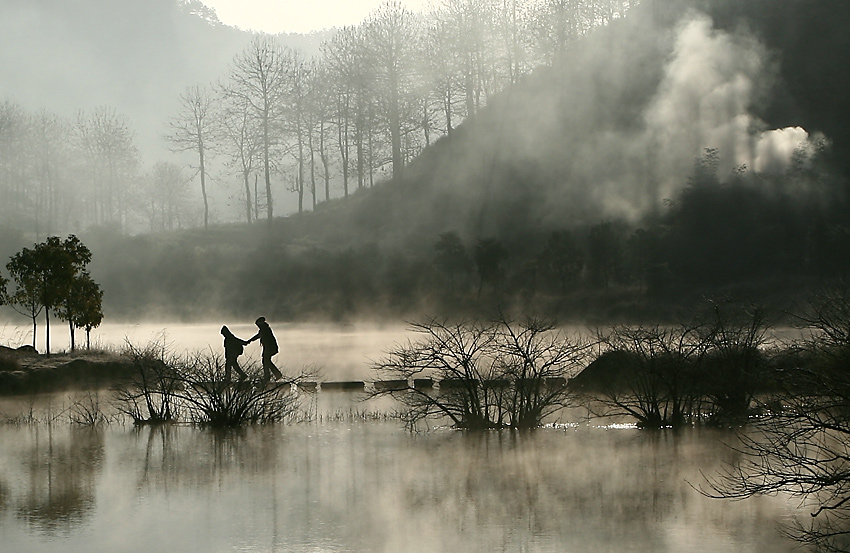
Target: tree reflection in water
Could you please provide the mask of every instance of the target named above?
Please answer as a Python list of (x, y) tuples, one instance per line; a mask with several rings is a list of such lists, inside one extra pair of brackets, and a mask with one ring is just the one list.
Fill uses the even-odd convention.
[(51, 525), (64, 530), (51, 547), (70, 553), (109, 550), (145, 553), (152, 550), (257, 551), (405, 551), (416, 553), (458, 550), (477, 552), (508, 551), (678, 552), (683, 550), (782, 553), (794, 550), (776, 530), (775, 522), (791, 512), (782, 500), (774, 498), (731, 504), (702, 497), (685, 482), (727, 461), (730, 454), (718, 441), (732, 436), (720, 430), (684, 430), (677, 433), (571, 426), (527, 432), (467, 432), (440, 430), (417, 434), (405, 432), (398, 422), (338, 422), (273, 425), (223, 432), (171, 425), (136, 428), (112, 426), (98, 432), (53, 429), (52, 446), (45, 427), (0, 427), (4, 448), (0, 453), (0, 481), (6, 482), (6, 502), (30, 513), (26, 519), (0, 516), (0, 533), (13, 550), (52, 551), (36, 537)]
[(18, 516), (38, 531), (49, 534), (67, 533), (90, 517), (95, 506), (96, 495), (95, 482), (104, 458), (104, 439), (102, 433), (96, 429), (49, 425), (43, 426), (36, 425), (28, 429), (32, 434), (29, 448), (20, 452), (20, 465), (23, 470), (24, 484), (20, 487), (25, 492), (10, 500)]

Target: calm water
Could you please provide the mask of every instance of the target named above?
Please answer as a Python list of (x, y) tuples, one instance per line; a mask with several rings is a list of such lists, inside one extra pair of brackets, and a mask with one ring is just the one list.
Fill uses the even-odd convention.
[[(228, 552), (518, 552), (791, 552), (794, 544), (781, 538), (776, 524), (791, 518), (795, 505), (779, 497), (731, 503), (704, 498), (689, 486), (734, 457), (720, 442), (731, 434), (703, 430), (663, 433), (577, 424), (544, 429), (531, 433), (492, 432), (473, 434), (441, 429), (409, 434), (395, 421), (318, 421), (218, 433), (184, 426), (136, 429), (116, 423), (95, 431), (61, 422), (61, 416), (52, 424), (0, 425), (0, 532), (3, 552), (118, 552), (183, 551)], [(326, 413), (369, 409), (351, 394), (326, 394), (317, 409)], [(0, 401), (3, 413), (27, 408), (28, 400)], [(68, 399), (52, 398), (50, 412), (59, 413)]]
[[(65, 411), (75, 397), (0, 398), (0, 421), (32, 409), (40, 420), (54, 418), (53, 424), (0, 424), (0, 549), (1, 553), (59, 552), (63, 553), (181, 551), (228, 552), (581, 552), (665, 552), (780, 553), (796, 551), (794, 543), (781, 538), (778, 525), (803, 512), (783, 496), (734, 503), (707, 499), (691, 488), (735, 457), (722, 442), (735, 443), (732, 433), (705, 430), (653, 433), (630, 428), (594, 426), (582, 420), (582, 411), (563, 413), (560, 425), (531, 433), (491, 432), (475, 434), (439, 429), (409, 434), (397, 420), (360, 421), (357, 413), (392, 410), (394, 404), (359, 403), (357, 394), (323, 392), (306, 401), (305, 410), (316, 415), (313, 422), (247, 429), (225, 434), (183, 426), (139, 429), (116, 423), (94, 430), (70, 425)], [(277, 363), (294, 371), (311, 364), (321, 368), (326, 380), (368, 379), (369, 361), (406, 336), (404, 327), (273, 325), (282, 347)], [(176, 350), (220, 349), (219, 324), (164, 326), (159, 325), (105, 326), (97, 335), (98, 344), (120, 346), (125, 337), (140, 345), (164, 336)], [(237, 335), (250, 338), (255, 326), (225, 321)], [(6, 325), (0, 343), (16, 345), (9, 337), (26, 333)], [(247, 356), (259, 358), (259, 346), (251, 344)], [(62, 348), (56, 326), (53, 349)]]

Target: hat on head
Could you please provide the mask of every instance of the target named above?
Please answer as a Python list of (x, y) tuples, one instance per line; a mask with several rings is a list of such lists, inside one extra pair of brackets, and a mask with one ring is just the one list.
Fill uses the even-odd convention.
[(255, 324), (260, 325), (258, 324), (264, 323), (266, 319), (262, 316), (257, 319), (256, 318)]

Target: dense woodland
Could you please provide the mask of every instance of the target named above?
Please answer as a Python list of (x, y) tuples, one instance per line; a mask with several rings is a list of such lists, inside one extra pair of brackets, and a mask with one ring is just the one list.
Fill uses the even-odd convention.
[[(282, 46), (274, 37), (256, 36), (215, 84), (188, 86), (178, 100), (181, 108), (162, 120), (169, 147), (191, 161), (162, 160), (146, 169), (134, 144), (131, 121), (106, 106), (69, 121), (45, 111), (31, 114), (7, 100), (0, 109), (0, 192), (5, 226), (0, 251), (9, 255), (39, 235), (75, 230), (95, 254), (90, 271), (103, 288), (105, 314), (118, 317), (165, 316), (190, 319), (228, 313), (284, 318), (344, 319), (364, 315), (472, 314), (510, 307), (569, 318), (672, 317), (706, 295), (786, 307), (810, 290), (844, 276), (850, 266), (846, 196), (848, 167), (846, 35), (842, 25), (850, 16), (846, 2), (603, 1), (511, 3), (467, 0), (447, 2), (430, 14), (415, 14), (390, 1), (359, 26), (342, 29), (323, 43), (316, 59)], [(749, 78), (740, 97), (723, 98), (722, 109), (703, 106), (669, 115), (677, 67), (694, 35), (717, 57), (720, 76), (704, 97)], [(785, 129), (806, 135), (772, 165), (761, 160), (755, 138), (748, 158), (724, 121), (705, 121), (705, 112), (719, 112), (733, 121), (744, 120), (749, 138)], [(223, 224), (212, 203), (223, 181), (241, 222)], [(296, 195), (298, 213), (284, 217), (277, 207), (285, 195)], [(667, 140), (657, 129), (694, 131)]]

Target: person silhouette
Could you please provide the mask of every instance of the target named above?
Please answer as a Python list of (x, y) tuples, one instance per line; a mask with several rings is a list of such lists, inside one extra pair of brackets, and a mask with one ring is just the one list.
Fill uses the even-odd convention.
[(264, 373), (264, 381), (268, 382), (270, 379), (270, 373), (273, 373), (276, 379), (281, 379), (283, 375), (272, 361), (272, 357), (279, 351), (276, 339), (269, 325), (266, 321), (264, 317), (260, 317), (254, 322), (259, 329), (257, 334), (248, 340), (249, 343), (259, 339), (262, 347), (262, 362)]
[(244, 352), (244, 348), (249, 342), (237, 337), (229, 330), (227, 326), (222, 326), (221, 333), (224, 338), (225, 360), (225, 382), (231, 383), (231, 369), (234, 369), (239, 375), (240, 380), (247, 378), (248, 376), (239, 366), (237, 358)]

